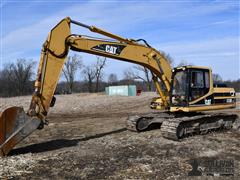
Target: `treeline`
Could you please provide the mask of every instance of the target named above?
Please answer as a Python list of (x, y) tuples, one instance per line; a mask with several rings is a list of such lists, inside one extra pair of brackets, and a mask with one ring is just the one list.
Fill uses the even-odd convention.
[[(105, 87), (112, 85), (136, 85), (139, 89), (146, 90), (153, 90), (153, 85), (146, 84), (146, 81), (139, 81), (140, 77), (137, 72), (135, 72), (131, 69), (127, 69), (124, 73), (124, 79), (118, 80), (117, 74), (111, 74), (107, 76), (104, 73), (104, 69), (106, 66), (106, 58), (97, 57), (96, 63), (89, 65), (84, 65), (80, 56), (74, 55), (73, 56), (69, 56), (64, 66), (62, 74), (59, 82), (55, 92), (57, 94), (68, 94), (82, 92), (101, 92), (105, 90)], [(36, 62), (29, 60), (23, 59), (19, 59), (13, 63), (6, 64), (0, 72), (0, 97), (7, 97), (29, 95), (33, 93), (34, 89), (34, 84), (36, 75), (35, 71), (36, 67)], [(76, 80), (76, 75), (80, 73), (83, 80)]]
[(18, 96), (27, 95), (33, 92), (34, 86), (33, 87), (34, 81), (33, 83), (32, 79), (34, 75), (33, 69), (34, 71), (34, 62), (25, 60), (26, 59), (19, 59), (15, 62), (17, 63), (12, 63), (5, 65), (3, 69), (0, 72), (0, 95), (1, 97), (5, 97)]
[(228, 81), (223, 81), (223, 83), (227, 85), (229, 87), (233, 87), (234, 88), (236, 92), (240, 92), (240, 79), (239, 79), (235, 81), (226, 80)]
[[(81, 56), (75, 55), (69, 57), (64, 65), (63, 72), (55, 93), (58, 94), (67, 94), (83, 92), (101, 92), (105, 90), (105, 87), (112, 85), (136, 85), (138, 89), (145, 91), (155, 91), (154, 85), (152, 81), (152, 76), (151, 72), (147, 69), (141, 66), (135, 65), (127, 69), (123, 73), (124, 75), (122, 79), (118, 80), (117, 74), (114, 73), (107, 75), (104, 72), (105, 68), (107, 64), (107, 59), (97, 56), (95, 63), (88, 65), (84, 65)], [(32, 94), (34, 90), (35, 71), (36, 67), (35, 66), (36, 62), (24, 59), (19, 59), (14, 63), (6, 64), (0, 72), (0, 97), (6, 97), (28, 95)], [(237, 92), (240, 92), (240, 79), (233, 81), (223, 81), (219, 74), (214, 74), (213, 79), (216, 83), (220, 83), (225, 84), (230, 87), (234, 87)], [(169, 62), (171, 64), (173, 64), (173, 60), (169, 54), (162, 53)], [(187, 61), (182, 61), (178, 66), (184, 65), (188, 65)], [(82, 78), (81, 80), (76, 80), (76, 76), (80, 74)]]

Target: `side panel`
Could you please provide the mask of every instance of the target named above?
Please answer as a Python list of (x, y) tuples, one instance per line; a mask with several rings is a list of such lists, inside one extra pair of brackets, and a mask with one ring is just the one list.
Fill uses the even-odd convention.
[(209, 106), (205, 105), (194, 106), (188, 107), (171, 107), (170, 110), (172, 112), (181, 112), (179, 111), (186, 112), (192, 112), (207, 111), (218, 110), (222, 109), (235, 108), (236, 106), (236, 105), (232, 103), (233, 104), (225, 104), (217, 105), (219, 104), (213, 105), (207, 105)]

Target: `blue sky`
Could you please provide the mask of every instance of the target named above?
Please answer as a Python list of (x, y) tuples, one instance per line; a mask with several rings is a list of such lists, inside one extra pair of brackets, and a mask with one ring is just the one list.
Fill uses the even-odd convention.
[[(1, 0), (1, 31), (0, 40), (1, 44), (0, 69), (4, 64), (15, 61), (19, 58), (31, 59), (37, 61), (39, 60), (42, 43), (44, 42), (48, 33), (53, 26), (64, 17), (68, 16), (75, 20), (91, 25), (94, 25), (111, 32), (128, 38), (145, 39), (155, 48), (167, 52), (174, 58), (174, 64), (177, 65), (182, 59), (195, 65), (210, 66), (214, 72), (219, 74), (226, 80), (230, 79), (232, 80), (240, 78), (239, 49), (239, 0), (227, 1), (141, 1), (76, 1), (71, 0), (67, 1), (50, 1), (43, 0), (39, 1), (20, 1)], [(133, 64), (118, 61), (109, 59), (107, 65), (105, 72), (106, 77), (111, 73), (118, 73), (119, 80), (123, 75), (123, 71), (128, 68), (133, 66)], [(96, 57), (92, 55), (81, 54), (84, 64), (91, 64), (95, 63)], [(74, 27), (72, 33), (95, 35), (85, 30)], [(79, 78), (82, 75), (78, 74)]]

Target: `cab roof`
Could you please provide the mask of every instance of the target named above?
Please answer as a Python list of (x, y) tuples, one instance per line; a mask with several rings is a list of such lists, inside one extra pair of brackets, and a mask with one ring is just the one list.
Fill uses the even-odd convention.
[(207, 70), (205, 69), (210, 70), (212, 69), (209, 67), (204, 66), (200, 66), (186, 65), (188, 66), (175, 67), (174, 70), (178, 70), (191, 69), (204, 69)]

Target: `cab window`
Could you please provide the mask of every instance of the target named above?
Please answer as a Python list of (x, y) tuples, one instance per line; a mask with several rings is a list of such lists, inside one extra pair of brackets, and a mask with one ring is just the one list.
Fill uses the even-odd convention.
[(203, 96), (208, 92), (209, 88), (209, 73), (205, 71), (196, 70), (192, 70), (194, 71), (191, 71), (190, 86), (190, 93), (189, 100), (192, 101), (193, 101)]
[(204, 87), (204, 83), (203, 72), (201, 71), (194, 71), (192, 72), (191, 81), (191, 87), (194, 88), (202, 88)]
[(210, 87), (210, 85), (209, 72), (205, 72), (205, 86), (208, 91)]

